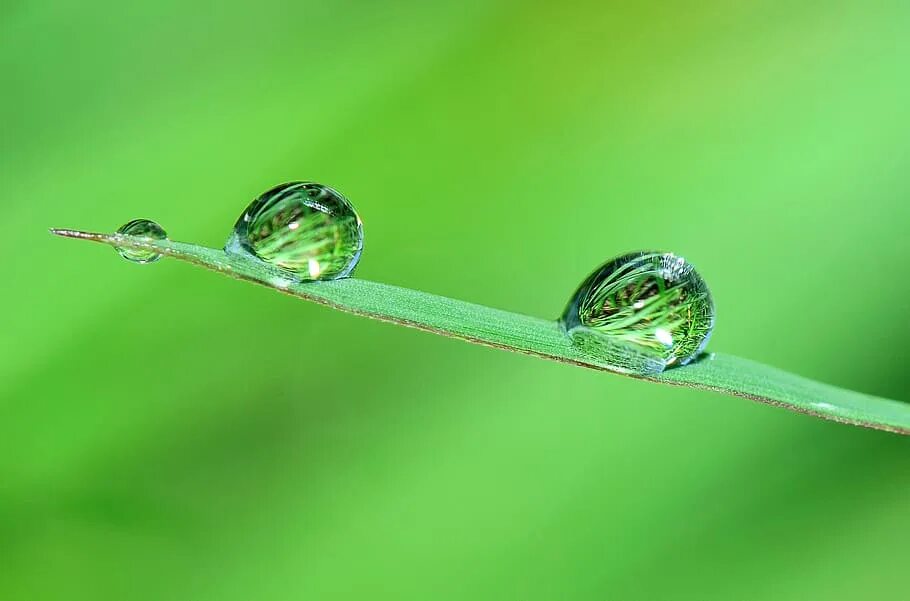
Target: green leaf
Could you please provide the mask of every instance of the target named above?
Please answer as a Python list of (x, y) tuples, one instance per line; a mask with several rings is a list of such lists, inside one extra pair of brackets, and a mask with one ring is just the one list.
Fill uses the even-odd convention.
[[(514, 313), (400, 287), (353, 278), (322, 282), (298, 283), (289, 280), (283, 272), (252, 257), (226, 253), (222, 250), (167, 240), (155, 241), (117, 234), (105, 234), (55, 229), (51, 233), (66, 237), (93, 241), (116, 247), (156, 252), (243, 280), (257, 283), (287, 294), (347, 312), (418, 329), (478, 344), (585, 367), (618, 373), (622, 372), (604, 362), (601, 355), (571, 341), (558, 322)], [(910, 404), (835, 387), (756, 362), (730, 355), (711, 353), (686, 366), (674, 368), (654, 376), (623, 375), (654, 382), (720, 392), (843, 423), (888, 431), (906, 435), (910, 434)]]

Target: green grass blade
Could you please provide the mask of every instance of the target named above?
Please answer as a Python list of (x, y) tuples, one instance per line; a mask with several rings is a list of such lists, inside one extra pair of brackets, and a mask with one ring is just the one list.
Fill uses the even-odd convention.
[[(225, 253), (221, 250), (168, 240), (150, 241), (121, 235), (92, 233), (70, 230), (51, 230), (53, 234), (139, 250), (150, 250), (240, 279), (257, 283), (296, 297), (326, 305), (339, 310), (488, 346), (590, 368), (621, 373), (571, 341), (557, 322), (509, 312), (409, 289), (354, 278), (314, 283), (293, 283), (279, 270), (251, 257)], [(906, 435), (910, 434), (910, 404), (838, 388), (739, 357), (721, 354), (711, 354), (684, 367), (675, 368), (653, 376), (623, 375), (660, 383), (716, 391), (843, 423), (889, 431)]]

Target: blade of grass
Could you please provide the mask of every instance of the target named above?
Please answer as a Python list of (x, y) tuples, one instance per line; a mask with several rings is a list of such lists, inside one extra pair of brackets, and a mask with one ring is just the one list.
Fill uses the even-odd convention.
[[(343, 311), (492, 347), (590, 368), (621, 373), (571, 341), (558, 322), (518, 314), (405, 288), (353, 278), (315, 283), (294, 283), (279, 270), (252, 257), (170, 240), (152, 241), (121, 235), (54, 229), (52, 233), (65, 237), (87, 240), (118, 247), (153, 251), (243, 280), (263, 285), (281, 292)], [(910, 435), (910, 404), (835, 387), (736, 356), (712, 353), (684, 367), (675, 368), (653, 376), (623, 375), (659, 383), (716, 391), (843, 423)]]

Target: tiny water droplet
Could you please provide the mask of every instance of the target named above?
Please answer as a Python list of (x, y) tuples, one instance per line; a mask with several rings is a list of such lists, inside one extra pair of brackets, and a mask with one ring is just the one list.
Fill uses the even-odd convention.
[(225, 248), (226, 252), (247, 252), (270, 264), (275, 265), (298, 281), (332, 280), (347, 277), (357, 265), (362, 251), (363, 239), (362, 222), (350, 202), (338, 192), (328, 186), (311, 182), (289, 182), (270, 189), (254, 200), (239, 218)]
[(698, 356), (709, 340), (715, 320), (714, 304), (707, 286), (691, 264), (671, 253), (649, 252), (635, 252), (617, 257), (605, 263), (584, 281), (573, 296), (562, 318), (562, 322), (574, 343), (608, 367), (621, 371), (643, 375), (658, 373), (671, 366), (684, 365)]
[[(118, 229), (116, 233), (144, 239), (151, 241), (156, 240), (165, 240), (167, 237), (165, 230), (156, 222), (146, 219), (136, 219), (129, 222)], [(123, 258), (135, 263), (146, 264), (154, 262), (160, 259), (162, 255), (154, 251), (148, 250), (140, 250), (129, 248), (119, 248), (118, 246), (117, 251)]]

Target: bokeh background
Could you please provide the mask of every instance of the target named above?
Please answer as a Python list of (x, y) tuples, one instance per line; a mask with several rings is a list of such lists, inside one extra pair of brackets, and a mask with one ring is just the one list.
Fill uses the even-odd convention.
[(285, 180), (309, 179), (333, 185), (351, 198), (365, 221), (366, 247), (357, 275), (539, 316), (557, 316), (578, 282), (603, 260), (628, 250), (654, 247), (681, 253), (697, 265), (715, 293), (719, 315), (711, 350), (739, 354), (839, 385), (908, 402), (910, 211), (910, 3), (860, 1), (575, 3), (475, 0), (452, 2), (83, 2), (15, 0), (0, 7), (3, 216), (0, 375), (0, 599), (867, 599), (906, 594), (910, 531), (910, 443), (898, 436), (839, 425), (725, 396), (649, 384), (480, 347), (345, 315), (168, 260), (145, 268), (121, 261), (111, 249), (50, 237), (50, 225), (111, 231), (133, 217), (156, 218), (175, 239), (220, 246), (243, 207), (260, 192)]

